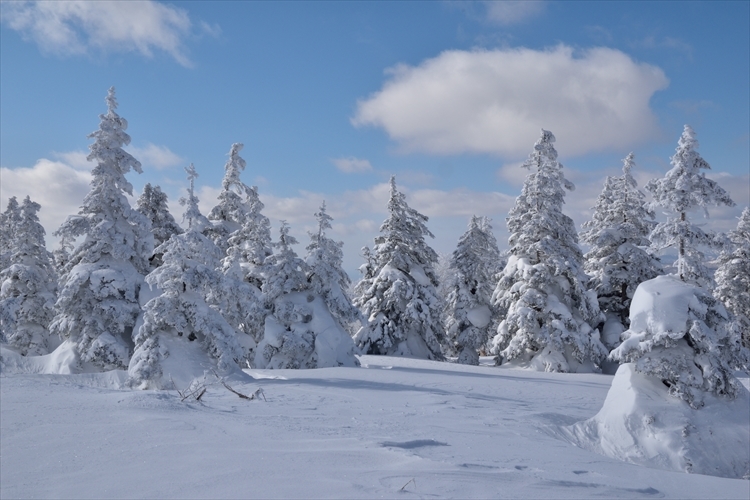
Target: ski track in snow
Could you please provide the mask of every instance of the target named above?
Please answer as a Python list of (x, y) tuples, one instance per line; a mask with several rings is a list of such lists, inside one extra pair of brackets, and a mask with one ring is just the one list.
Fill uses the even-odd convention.
[(750, 482), (651, 469), (613, 460), (573, 446), (554, 437), (554, 428), (590, 418), (600, 410), (613, 377), (593, 374), (549, 374), (509, 368), (478, 367), (391, 357), (361, 356), (362, 368), (329, 368), (313, 370), (250, 370), (245, 383), (230, 381), (233, 388), (248, 395), (262, 386), (267, 400), (244, 401), (217, 384), (210, 385), (201, 402), (181, 402), (175, 391), (139, 391), (107, 388), (99, 379), (116, 380), (105, 375), (46, 375), (1, 373), (0, 497), (5, 498), (332, 498), (748, 498)]

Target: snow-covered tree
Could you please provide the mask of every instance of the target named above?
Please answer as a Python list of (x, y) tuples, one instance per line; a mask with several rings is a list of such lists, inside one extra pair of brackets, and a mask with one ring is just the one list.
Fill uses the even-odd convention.
[(450, 342), (455, 346), (459, 363), (479, 365), (479, 350), (487, 341), (492, 323), (492, 311), (491, 300), (497, 266), (500, 256), (496, 241), (491, 231), (491, 227), (487, 219), (473, 216), (469, 224), (469, 228), (460, 238), (450, 261), (450, 268), (453, 272), (449, 282), (449, 291), (447, 295), (445, 329)]
[(305, 259), (308, 271), (307, 280), (314, 292), (322, 297), (332, 315), (344, 326), (359, 324), (362, 320), (361, 312), (352, 303), (347, 293), (352, 281), (343, 269), (343, 259), (342, 242), (337, 242), (326, 236), (326, 229), (331, 229), (332, 217), (327, 214), (325, 202), (323, 202), (318, 212), (314, 214), (318, 222), (318, 231), (309, 233), (310, 242), (306, 248), (307, 254)]
[(4, 269), (9, 266), (11, 253), (13, 244), (13, 236), (20, 218), (20, 208), (18, 204), (17, 198), (14, 196), (9, 198), (6, 210), (0, 214), (0, 269)]
[(714, 290), (714, 296), (723, 302), (727, 308), (734, 316), (734, 325), (742, 334), (744, 346), (750, 349), (750, 208), (745, 207), (740, 217), (736, 230), (730, 232), (729, 237), (733, 247), (725, 250), (719, 257), (719, 266), (715, 274), (716, 286)]
[[(263, 207), (258, 197), (257, 187), (250, 187), (241, 182), (240, 175), (246, 166), (246, 162), (238, 153), (245, 147), (240, 143), (236, 143), (231, 146), (228, 160), (225, 166), (225, 173), (222, 183), (222, 189), (218, 198), (219, 202), (211, 211), (207, 217), (213, 224), (204, 230), (204, 234), (210, 237), (224, 253), (229, 246), (228, 238), (245, 224), (247, 218), (253, 219), (252, 223), (261, 226), (253, 229), (260, 233), (266, 232), (262, 236), (266, 245), (270, 243), (270, 225), (267, 219), (259, 214)], [(258, 249), (263, 251), (270, 250), (266, 248)]]
[(75, 247), (73, 239), (67, 235), (62, 235), (60, 239), (58, 248), (52, 251), (53, 262), (59, 279), (65, 275), (65, 269), (71, 257), (72, 252)]
[(312, 368), (336, 366), (358, 366), (354, 343), (337, 318), (332, 315), (323, 296), (319, 295), (307, 278), (310, 269), (305, 262), (297, 256), (291, 245), (296, 244), (297, 240), (289, 234), (289, 226), (282, 220), (279, 242), (275, 244), (276, 252), (267, 259), (266, 278), (263, 284), (263, 296), (268, 314), (265, 319), (263, 338), (256, 349), (254, 367), (279, 369), (288, 368)]
[[(159, 186), (154, 187), (148, 182), (144, 187), (143, 191), (137, 202), (137, 210), (151, 221), (151, 229), (154, 239), (154, 247), (158, 247), (165, 242), (173, 235), (184, 232), (169, 211), (167, 195), (163, 192)], [(161, 264), (161, 256), (155, 253), (150, 259), (153, 268)]]
[(635, 165), (634, 156), (631, 152), (623, 161), (623, 175), (619, 177), (608, 177), (593, 209), (592, 220), (583, 223), (584, 230), (580, 235), (581, 240), (592, 247), (585, 256), (585, 270), (591, 277), (587, 287), (596, 291), (601, 311), (607, 315), (608, 323), (616, 321), (619, 325), (611, 339), (605, 333), (604, 340), (609, 348), (614, 348), (619, 341), (619, 334), (627, 328), (630, 302), (638, 285), (663, 273), (660, 261), (646, 250), (650, 245), (649, 235), (656, 224), (654, 212), (646, 205), (644, 193), (637, 188), (637, 183), (630, 172)]
[(235, 369), (244, 355), (238, 340), (238, 334), (219, 312), (208, 305), (208, 296), (223, 288), (224, 275), (217, 269), (222, 253), (214, 243), (200, 232), (203, 224), (194, 190), (195, 169), (192, 164), (186, 169), (190, 182), (185, 214), (189, 227), (188, 231), (173, 236), (156, 249), (163, 255), (163, 263), (146, 277), (147, 284), (162, 293), (145, 303), (143, 321), (135, 337), (136, 347), (128, 369), (132, 383), (142, 388), (163, 387), (169, 384), (167, 377), (186, 372), (196, 376), (210, 367), (203, 365), (208, 361), (220, 371), (225, 372)]
[(141, 173), (141, 165), (134, 157), (121, 148), (131, 141), (126, 131), (127, 121), (116, 113), (117, 104), (114, 88), (110, 88), (106, 100), (108, 109), (106, 114), (100, 115), (101, 122), (98, 130), (88, 136), (94, 139), (88, 159), (97, 163), (92, 172), (91, 191), (85, 196), (79, 215), (69, 217), (55, 234), (64, 238), (74, 239), (82, 235), (86, 238), (75, 250), (66, 266), (56, 306), (56, 315), (51, 325), (52, 332), (73, 343), (79, 356), (78, 361), (89, 362), (106, 369), (127, 367), (132, 345), (133, 326), (140, 312), (139, 295), (144, 276), (149, 270), (148, 258), (153, 254), (153, 240), (148, 219), (130, 206), (125, 194), (132, 195), (132, 186), (124, 176), (131, 168)]
[(623, 342), (610, 354), (610, 358), (621, 363), (634, 363), (635, 370), (646, 375), (656, 377), (669, 387), (670, 394), (684, 400), (694, 409), (703, 406), (703, 392), (732, 397), (745, 390), (733, 374), (734, 368), (747, 364), (747, 351), (742, 348), (739, 332), (731, 326), (729, 315), (723, 305), (703, 288), (682, 281), (673, 275), (658, 277), (639, 285), (632, 300), (629, 329), (622, 334)]
[(500, 323), (491, 347), (499, 362), (512, 359), (530, 363), (537, 370), (568, 372), (594, 369), (607, 354), (596, 327), (602, 320), (595, 292), (587, 290), (584, 284), (588, 279), (583, 270), (583, 259), (574, 222), (562, 212), (565, 190), (572, 190), (575, 186), (565, 178), (553, 144), (555, 139), (551, 132), (544, 130), (523, 167), (531, 170), (524, 183), (523, 189), (508, 217), (510, 257), (493, 294), (492, 302), (504, 319)]
[(443, 304), (437, 292), (438, 282), (434, 267), (438, 259), (437, 253), (425, 242), (425, 236), (434, 237), (425, 224), (429, 218), (407, 205), (404, 194), (397, 190), (395, 177), (391, 177), (388, 207), (389, 216), (380, 227), (380, 235), (375, 238), (374, 259), (371, 278), (365, 277), (358, 285), (359, 295), (353, 303), (361, 309), (368, 321), (355, 336), (355, 341), (366, 354), (399, 355), (441, 360), (443, 356), (440, 346), (445, 336), (441, 315)]
[(712, 281), (711, 273), (704, 264), (706, 259), (700, 247), (715, 247), (719, 245), (718, 241), (712, 233), (704, 231), (700, 226), (693, 224), (689, 217), (689, 211), (702, 208), (707, 218), (708, 214), (707, 206), (735, 206), (729, 194), (714, 181), (707, 178), (702, 170), (708, 170), (711, 166), (697, 153), (698, 142), (695, 137), (695, 133), (690, 126), (685, 125), (675, 153), (671, 159), (672, 168), (667, 172), (664, 178), (651, 180), (645, 188), (652, 193), (654, 199), (653, 204), (667, 210), (667, 221), (658, 224), (651, 234), (650, 238), (655, 248), (660, 250), (672, 247), (677, 249), (677, 259), (674, 265), (677, 274), (681, 280), (703, 286), (710, 285)]
[(24, 355), (35, 355), (46, 354), (56, 343), (50, 341), (49, 324), (54, 314), (54, 306), (56, 298), (57, 277), (44, 241), (45, 230), (40, 223), (37, 214), (41, 206), (26, 196), (19, 209), (19, 219), (15, 225), (10, 244), (10, 266), (0, 271), (0, 333), (7, 343), (15, 347)]

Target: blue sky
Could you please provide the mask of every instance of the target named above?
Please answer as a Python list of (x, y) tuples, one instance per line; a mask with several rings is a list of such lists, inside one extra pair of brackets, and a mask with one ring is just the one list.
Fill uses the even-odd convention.
[(146, 181), (161, 185), (174, 201), (186, 186), (183, 167), (192, 161), (198, 169), (201, 205), (207, 211), (214, 203), (231, 143), (244, 142), (245, 183), (257, 184), (271, 220), (287, 219), (303, 244), (317, 207), (324, 198), (335, 220), (333, 236), (345, 241), (346, 269), (356, 278), (360, 246), (371, 243), (385, 214), (388, 175), (394, 174), (413, 206), (430, 216), (436, 250), (450, 253), (472, 214), (492, 216), (501, 245), (507, 237), (503, 222), (526, 173), (518, 167), (531, 149), (542, 127), (553, 130), (560, 159), (578, 189), (568, 196), (566, 210), (579, 224), (586, 219), (606, 175), (618, 174), (623, 156), (634, 150), (640, 184), (665, 172), (685, 122), (697, 131), (702, 154), (715, 169), (711, 174), (732, 194), (739, 207), (712, 211), (711, 227), (729, 229), (750, 196), (750, 2), (193, 2), (3, 2), (0, 44), (0, 201), (29, 194), (43, 206), (41, 218), (50, 234), (67, 214), (75, 213), (86, 191), (90, 166), (83, 160), (109, 85), (117, 87), (120, 114), (130, 122), (131, 150), (144, 165), (144, 175), (129, 175), (137, 191)]

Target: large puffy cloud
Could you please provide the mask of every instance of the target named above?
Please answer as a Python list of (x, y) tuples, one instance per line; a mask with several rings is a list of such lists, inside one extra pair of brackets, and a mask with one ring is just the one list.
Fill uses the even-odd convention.
[[(155, 50), (166, 52), (182, 65), (191, 66), (184, 43), (190, 32), (192, 24), (188, 14), (182, 9), (148, 0), (144, 1), (81, 1), (68, 1), (3, 2), (2, 19), (10, 28), (20, 32), (25, 38), (35, 41), (42, 51), (63, 55), (84, 54), (92, 50), (103, 51), (134, 51), (151, 58)], [(203, 25), (203, 30), (214, 34), (217, 29)]]
[(542, 127), (553, 131), (569, 156), (600, 150), (625, 149), (659, 133), (656, 117), (648, 105), (651, 96), (669, 84), (662, 70), (654, 66), (636, 62), (623, 52), (607, 48), (595, 48), (576, 53), (571, 47), (560, 45), (552, 49), (539, 51), (526, 48), (445, 52), (416, 66), (399, 65), (386, 71), (391, 75), (381, 90), (358, 102), (352, 122), (355, 126), (380, 126), (407, 151), (419, 151), (436, 154), (488, 153), (515, 158), (526, 153)]

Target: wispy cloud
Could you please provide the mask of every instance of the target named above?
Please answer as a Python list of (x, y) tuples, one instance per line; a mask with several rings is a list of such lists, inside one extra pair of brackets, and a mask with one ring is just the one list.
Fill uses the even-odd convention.
[(340, 158), (331, 159), (331, 161), (341, 172), (348, 173), (359, 173), (371, 171), (373, 168), (369, 160), (365, 159), (361, 159), (354, 157), (344, 157)]
[(551, 49), (538, 51), (526, 48), (445, 52), (416, 66), (400, 65), (387, 70), (388, 78), (381, 90), (358, 102), (352, 122), (355, 126), (374, 126), (383, 128), (406, 152), (419, 151), (435, 154), (488, 153), (514, 158), (527, 153), (526, 148), (538, 137), (540, 128), (551, 129), (565, 146), (565, 155), (578, 155), (596, 151), (624, 149), (659, 134), (656, 117), (648, 103), (655, 92), (667, 87), (668, 81), (661, 68), (633, 61), (625, 52), (607, 48), (595, 48), (577, 53), (569, 46), (560, 45)]
[[(193, 25), (186, 11), (177, 7), (148, 0), (124, 1), (95, 1), (77, 0), (73, 1), (36, 1), (2, 2), (2, 22), (38, 45), (43, 52), (65, 56), (98, 52), (136, 52), (148, 58), (153, 57), (155, 51), (165, 52), (182, 65), (188, 67), (192, 66), (184, 41), (190, 34)], [(220, 31), (219, 27), (200, 22), (200, 31), (216, 37)]]
[(693, 47), (688, 43), (678, 38), (666, 36), (664, 37), (659, 37), (650, 35), (630, 43), (633, 47), (645, 49), (666, 49), (681, 52), (689, 59), (692, 60), (693, 54)]
[(176, 166), (185, 163), (185, 160), (173, 152), (167, 146), (160, 146), (149, 143), (144, 148), (131, 146), (127, 148), (131, 154), (145, 166), (161, 170)]
[(487, 21), (505, 26), (521, 23), (542, 13), (545, 7), (544, 2), (533, 0), (521, 0), (517, 1), (485, 1)]

